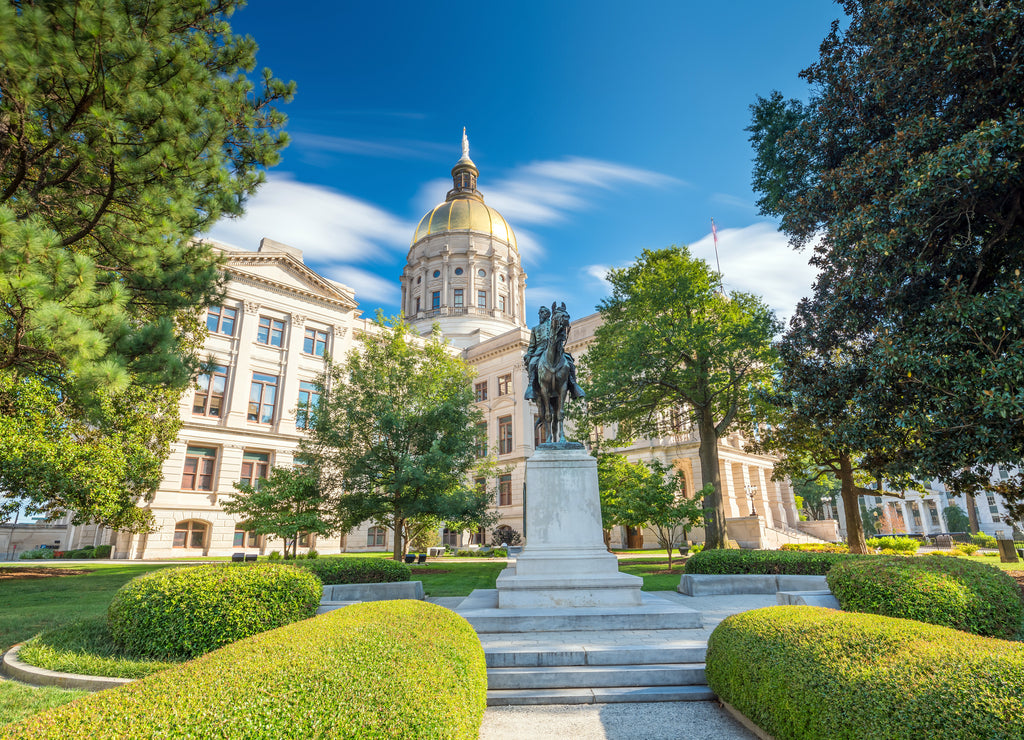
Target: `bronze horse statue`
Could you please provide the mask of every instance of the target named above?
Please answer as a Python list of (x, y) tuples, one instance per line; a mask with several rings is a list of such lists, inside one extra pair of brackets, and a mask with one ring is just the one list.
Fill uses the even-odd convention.
[(567, 340), (569, 325), (569, 315), (563, 302), (559, 307), (553, 302), (550, 323), (550, 333), (545, 350), (537, 366), (537, 384), (539, 388), (538, 401), (540, 416), (538, 423), (546, 431), (546, 443), (566, 442), (563, 424), (564, 408), (567, 395), (570, 376), (570, 366), (566, 358), (564, 349)]

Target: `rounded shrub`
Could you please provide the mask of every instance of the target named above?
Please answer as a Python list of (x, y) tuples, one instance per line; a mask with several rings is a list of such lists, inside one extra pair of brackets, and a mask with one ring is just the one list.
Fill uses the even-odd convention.
[(114, 690), (96, 693), (3, 728), (8, 738), (49, 738), (69, 740), (171, 737), (218, 738), (377, 738), (476, 740), (486, 705), (487, 676), (483, 650), (473, 628), (454, 612), (425, 602), (404, 600), (358, 604), (255, 636)]
[(317, 558), (296, 563), (297, 566), (314, 574), (325, 585), (397, 582), (411, 580), (411, 569), (407, 564), (389, 559), (375, 558), (335, 558)]
[(1004, 740), (1024, 738), (1024, 646), (1014, 642), (981, 637), (921, 622), (811, 607), (779, 606), (733, 615), (719, 624), (709, 638), (705, 672), (711, 689), (777, 740), (826, 738), (840, 740)]
[(867, 546), (878, 550), (897, 552), (916, 553), (920, 546), (920, 541), (907, 537), (874, 537), (866, 540)]
[(108, 621), (114, 641), (126, 652), (151, 657), (195, 657), (242, 638), (315, 615), (322, 593), (321, 583), (308, 571), (283, 565), (254, 564), (250, 565), (211, 565), (171, 568), (146, 574), (126, 583), (115, 595), (108, 610)]
[(827, 575), (829, 586), (844, 610), (906, 618), (945, 626), (981, 635), (1011, 639), (1016, 637), (1024, 624), (1024, 608), (1017, 585), (1007, 574), (985, 563), (946, 557), (924, 557), (910, 558), (876, 557), (868, 561), (852, 561), (836, 565)]
[(690, 574), (775, 574), (798, 575), (824, 575), (837, 563), (853, 559), (874, 557), (839, 553), (765, 550), (729, 550), (715, 549), (702, 551), (692, 556), (687, 560), (684, 571)]
[(53, 559), (55, 556), (53, 550), (44, 548), (38, 548), (24, 551), (19, 555), (19, 559), (25, 560), (36, 559)]

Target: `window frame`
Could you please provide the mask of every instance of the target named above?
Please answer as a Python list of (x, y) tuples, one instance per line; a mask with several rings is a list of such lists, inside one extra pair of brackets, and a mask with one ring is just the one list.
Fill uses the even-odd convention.
[(387, 547), (387, 529), (376, 525), (374, 525), (367, 529), (367, 547)]
[(440, 309), (440, 291), (432, 291), (431, 296), (431, 310), (436, 310)]
[[(303, 353), (305, 354), (323, 358), (327, 351), (329, 336), (328, 331), (314, 327), (308, 327), (304, 329), (303, 344)], [(307, 343), (309, 347), (307, 350)]]
[(514, 445), (512, 422), (512, 416), (509, 415), (498, 418), (498, 451), (499, 455), (509, 454), (513, 451)]
[[(216, 483), (217, 448), (187, 446), (182, 472), (180, 491), (194, 491), (209, 492), (214, 490)], [(201, 485), (204, 478), (208, 478), (209, 483), (207, 488)], [(188, 470), (192, 462), (192, 471)], [(191, 483), (187, 481), (191, 475)]]
[(476, 456), (479, 458), (486, 457), (488, 453), (488, 434), (489, 430), (487, 420), (476, 424), (477, 437), (476, 438)]
[(480, 403), (488, 400), (488, 380), (483, 381), (475, 384), (474, 389), (475, 402)]
[(317, 410), (321, 394), (315, 383), (308, 381), (300, 381), (299, 395), (297, 404), (295, 417), (297, 429), (309, 429), (309, 414), (310, 410)]
[[(208, 524), (200, 520), (190, 519), (176, 522), (172, 542), (172, 548), (185, 549), (194, 549), (205, 550), (208, 532), (210, 528)], [(195, 541), (195, 534), (200, 534), (200, 543), (196, 546)], [(181, 544), (179, 544), (179, 531), (182, 535), (181, 540)]]
[[(218, 418), (223, 418), (225, 409), (224, 402), (226, 398), (229, 366), (214, 365), (209, 373), (202, 373), (198, 376), (196, 381), (199, 386), (194, 392), (192, 408), (192, 416), (202, 416)], [(215, 387), (217, 378), (223, 378), (222, 387), (219, 394), (211, 392), (211, 387)], [(215, 398), (219, 399), (220, 403), (217, 409), (217, 413), (211, 413), (211, 401)], [(197, 411), (199, 397), (203, 398), (202, 407)], [(201, 387), (205, 378), (206, 388)]]
[(268, 453), (243, 450), (243, 456), (238, 483), (246, 483), (258, 491), (260, 487), (260, 481), (265, 480), (269, 477), (270, 471), (270, 454)]
[(497, 506), (512, 506), (512, 478), (511, 474), (505, 474), (498, 477)]
[(512, 386), (512, 377), (511, 372), (498, 377), (497, 382), (497, 396), (499, 397), (511, 394), (513, 389)]
[(267, 316), (260, 316), (258, 322), (256, 343), (266, 346), (279, 348), (283, 348), (284, 343), (285, 321), (281, 319), (277, 319)]
[[(276, 410), (280, 377), (253, 371), (248, 402), (246, 418), (249, 423), (273, 424)], [(266, 388), (273, 388), (272, 399), (268, 404), (265, 400)], [(269, 420), (263, 421), (265, 409), (269, 406), (270, 410)], [(258, 385), (259, 387), (258, 399), (253, 397)], [(256, 407), (255, 419), (252, 410), (254, 403)]]
[(481, 309), (487, 309), (487, 290), (477, 290), (477, 307)]
[[(229, 337), (234, 336), (234, 329), (237, 323), (238, 309), (233, 307), (219, 306), (210, 306), (207, 310), (207, 315), (206, 322), (207, 330), (211, 333)], [(223, 328), (226, 323), (230, 325), (227, 331)], [(231, 313), (230, 317), (226, 316), (227, 311)], [(213, 326), (211, 326), (211, 320), (213, 320)]]

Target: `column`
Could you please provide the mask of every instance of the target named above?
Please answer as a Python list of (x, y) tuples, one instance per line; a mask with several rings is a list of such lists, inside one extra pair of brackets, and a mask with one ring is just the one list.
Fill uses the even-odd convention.
[(441, 305), (442, 309), (450, 309), (453, 304), (452, 297), (450, 293), (451, 286), (449, 256), (447, 245), (442, 253), (441, 277), (442, 281), (441, 292)]
[(295, 430), (295, 409), (298, 401), (299, 379), (297, 374), (298, 360), (301, 353), (304, 339), (304, 327), (306, 316), (292, 313), (289, 323), (289, 334), (286, 350), (282, 353), (279, 374), (278, 398), (276, 412), (277, 422), (274, 429), (279, 433), (293, 434)]
[(742, 516), (737, 505), (731, 461), (719, 462), (720, 474), (723, 504), (726, 512), (726, 516), (730, 518)]
[(769, 496), (769, 480), (770, 476), (766, 474), (766, 470), (759, 466), (755, 468), (755, 483), (758, 487), (759, 493), (758, 499), (759, 503), (758, 509), (760, 514), (764, 516), (767, 526), (774, 528), (776, 520), (775, 514)]
[(258, 325), (260, 304), (252, 301), (244, 301), (244, 310), (239, 324), (237, 341), (233, 345), (232, 367), (229, 369), (227, 426), (242, 427), (246, 426), (249, 393), (251, 383), (250, 350), (256, 338)]

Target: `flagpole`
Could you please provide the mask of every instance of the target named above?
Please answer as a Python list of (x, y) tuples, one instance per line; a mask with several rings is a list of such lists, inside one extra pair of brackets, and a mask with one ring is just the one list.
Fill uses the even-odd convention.
[(722, 276), (718, 251), (718, 242), (717, 231), (713, 217), (711, 223), (715, 251), (716, 257), (716, 263), (718, 270), (719, 277), (721, 278)]

